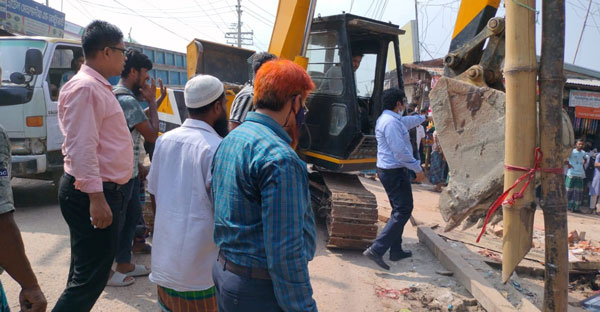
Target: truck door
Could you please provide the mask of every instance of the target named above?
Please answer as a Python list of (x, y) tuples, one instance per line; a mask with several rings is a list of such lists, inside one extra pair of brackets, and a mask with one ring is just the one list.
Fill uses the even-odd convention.
[(46, 72), (46, 76), (43, 84), (44, 94), (46, 100), (47, 118), (47, 152), (60, 151), (64, 138), (58, 126), (58, 111), (57, 106), (58, 96), (62, 87), (68, 80), (74, 76), (83, 62), (83, 56), (81, 47), (75, 45), (63, 44), (58, 44), (53, 47), (52, 53), (49, 59)]

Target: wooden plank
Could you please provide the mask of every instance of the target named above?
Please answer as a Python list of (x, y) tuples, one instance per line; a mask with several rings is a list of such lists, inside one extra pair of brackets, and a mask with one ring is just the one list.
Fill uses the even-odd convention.
[[(455, 277), (478, 301), (488, 312), (503, 312), (514, 311), (517, 309), (491, 285), (467, 262), (446, 242), (432, 230), (428, 227), (420, 226), (417, 231), (419, 241), (427, 246), (434, 255), (438, 258), (445, 268), (453, 272)], [(540, 311), (530, 302), (523, 299), (520, 311)]]
[(359, 224), (341, 222), (337, 222), (337, 220), (333, 220), (329, 228), (329, 235), (332, 236), (345, 237), (360, 238), (364, 238), (371, 239), (376, 237), (378, 228), (377, 225), (373, 224), (369, 225)]
[[(452, 240), (457, 241), (474, 246), (491, 250), (502, 254), (503, 249), (502, 245), (502, 241), (487, 237), (483, 235), (479, 243), (476, 243), (477, 235), (468, 232), (450, 231), (451, 232), (437, 233), (442, 237)], [(531, 249), (529, 253), (524, 258), (541, 263), (545, 263), (545, 257), (544, 253), (539, 251), (535, 249)]]
[(348, 208), (334, 207), (331, 213), (333, 218), (356, 219), (358, 220), (371, 221), (371, 223), (376, 222), (378, 214), (377, 210), (373, 209)]
[(356, 239), (352, 239), (337, 237), (330, 237), (327, 246), (329, 248), (346, 248), (351, 249), (364, 250), (372, 244), (373, 240), (368, 240), (364, 239), (362, 240)]

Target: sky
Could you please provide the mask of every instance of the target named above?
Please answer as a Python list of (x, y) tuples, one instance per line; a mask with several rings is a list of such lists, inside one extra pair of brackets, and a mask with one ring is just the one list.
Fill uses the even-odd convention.
[[(177, 51), (185, 52), (187, 44), (196, 38), (223, 43), (227, 43), (225, 32), (234, 31), (232, 27), (237, 21), (236, 5), (238, 0), (171, 0), (167, 1), (151, 0), (48, 0), (50, 6), (65, 13), (68, 21), (84, 26), (94, 19), (106, 20), (120, 27), (126, 38), (130, 37), (139, 43)], [(600, 45), (600, 0), (566, 0), (566, 33), (565, 62), (600, 71), (600, 62), (598, 58)], [(417, 6), (419, 25), (419, 35), (421, 44), (420, 53), (422, 60), (442, 57), (447, 54), (460, 0), (417, 0)], [(315, 15), (327, 16), (345, 12), (373, 18), (402, 26), (415, 17), (415, 2), (411, 0), (318, 0)], [(241, 0), (243, 31), (254, 31), (253, 45), (244, 48), (260, 51), (267, 51), (279, 0)], [(536, 47), (539, 55), (541, 44), (541, 13), (538, 14)], [(504, 2), (517, 0), (502, 0), (497, 16), (504, 16)], [(585, 29), (583, 24), (588, 6), (590, 7)], [(541, 11), (541, 0), (536, 0), (536, 10)], [(581, 42), (574, 62), (574, 56), (581, 35)], [(44, 4), (46, 0), (35, 0)]]

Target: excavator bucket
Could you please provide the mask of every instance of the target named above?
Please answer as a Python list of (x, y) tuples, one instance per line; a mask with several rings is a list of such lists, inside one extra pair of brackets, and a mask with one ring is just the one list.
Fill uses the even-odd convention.
[(444, 189), (440, 197), (439, 206), (442, 215), (447, 224), (445, 230), (449, 231), (458, 226), (467, 216), (474, 220), (483, 215), (492, 202), (501, 194), (503, 189), (504, 161), (505, 93), (488, 87), (483, 84), (476, 84), (459, 79), (442, 77), (430, 93), (431, 105), (434, 121), (439, 140), (449, 167), (450, 178), (448, 187)]
[[(455, 78), (442, 77), (437, 83), (430, 93), (431, 107), (438, 138), (448, 164), (450, 178), (448, 186), (440, 195), (439, 206), (441, 214), (447, 223), (444, 231), (450, 231), (462, 223), (464, 227), (472, 226), (482, 221), (489, 207), (503, 191), (504, 183), (505, 114), (505, 93), (487, 86), (480, 80), (465, 79), (466, 75), (461, 75)], [(561, 156), (566, 159), (574, 142), (574, 132), (568, 114), (563, 109), (562, 114), (563, 131), (562, 138), (564, 154)], [(499, 209), (491, 223), (496, 223), (502, 220)]]

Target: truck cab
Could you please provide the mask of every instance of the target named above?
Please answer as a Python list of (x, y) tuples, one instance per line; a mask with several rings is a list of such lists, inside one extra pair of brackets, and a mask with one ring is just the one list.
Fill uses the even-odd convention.
[(75, 57), (82, 54), (80, 41), (66, 39), (43, 37), (16, 37), (0, 37), (0, 66), (2, 70), (0, 92), (0, 123), (7, 131), (10, 141), (12, 157), (12, 177), (58, 180), (63, 173), (63, 158), (60, 148), (64, 139), (59, 128), (57, 102), (62, 81), (74, 74), (71, 64)]

